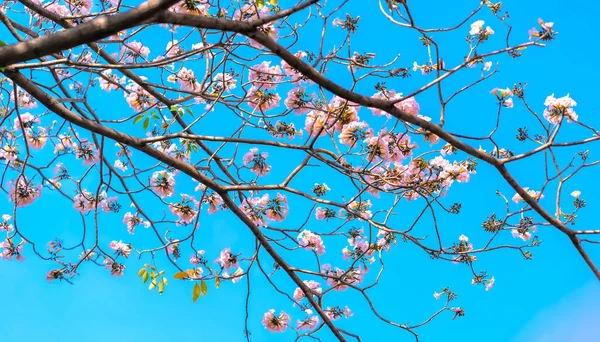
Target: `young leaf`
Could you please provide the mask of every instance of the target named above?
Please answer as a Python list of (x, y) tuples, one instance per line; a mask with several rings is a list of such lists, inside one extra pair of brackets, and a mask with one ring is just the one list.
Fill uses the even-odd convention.
[(143, 274), (147, 273), (147, 272), (146, 268), (143, 268), (139, 270), (138, 275), (138, 276), (142, 276)]
[(218, 275), (217, 274), (215, 281), (215, 283), (217, 290), (220, 286), (220, 279)]
[(158, 290), (159, 294), (162, 294), (164, 290), (165, 285), (164, 282), (159, 282), (158, 285)]
[(278, 4), (278, 0), (269, 0), (269, 3), (273, 6), (277, 6)]
[(137, 124), (139, 122), (144, 119), (144, 115), (139, 115), (134, 119), (133, 124)]
[(188, 274), (186, 272), (182, 271), (178, 272), (174, 275), (174, 278), (179, 280), (184, 279), (188, 277)]
[(256, 0), (256, 4), (259, 9), (263, 8), (264, 6), (264, 0)]
[(144, 284), (145, 283), (148, 281), (149, 275), (146, 271), (142, 276), (142, 280)]
[(201, 292), (201, 289), (197, 282), (195, 283), (193, 288), (192, 297), (193, 302), (196, 302), (200, 296)]
[(143, 123), (143, 129), (146, 130), (147, 130), (150, 123), (150, 119), (148, 118), (146, 118)]
[(153, 279), (150, 284), (149, 286), (149, 290), (153, 290), (156, 286), (156, 279)]
[(203, 279), (201, 282), (201, 291), (203, 296), (205, 296), (206, 295), (208, 290), (206, 282)]

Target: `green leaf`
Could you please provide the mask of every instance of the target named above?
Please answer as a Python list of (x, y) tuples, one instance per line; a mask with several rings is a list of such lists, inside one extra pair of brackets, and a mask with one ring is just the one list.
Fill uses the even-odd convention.
[(143, 129), (146, 130), (147, 130), (150, 123), (150, 119), (148, 118), (146, 118), (143, 123)]
[(7, 69), (4, 67), (0, 67), (0, 71), (3, 72)]
[(144, 119), (144, 115), (139, 115), (134, 119), (133, 123), (136, 124), (139, 122)]
[(142, 276), (143, 274), (147, 273), (147, 272), (146, 268), (143, 268), (139, 270), (138, 275), (138, 276)]
[(264, 6), (264, 0), (256, 0), (256, 4), (259, 9), (263, 8)]
[(0, 41), (0, 47), (2, 47), (8, 45), (7, 43), (1, 40)]
[(190, 116), (194, 117), (194, 114), (192, 110), (188, 108), (185, 110), (185, 111), (190, 114)]
[(159, 294), (162, 294), (164, 291), (165, 286), (164, 282), (159, 282), (158, 285), (158, 290)]
[(193, 288), (192, 297), (193, 302), (196, 302), (200, 296), (201, 292), (201, 289), (197, 282), (195, 283)]
[(203, 296), (205, 296), (207, 294), (208, 288), (206, 283), (203, 279), (201, 282), (201, 291)]
[(142, 276), (142, 280), (144, 284), (145, 283), (148, 281), (149, 275), (146, 271)]
[(179, 280), (184, 279), (188, 277), (188, 274), (186, 272), (182, 271), (179, 271), (181, 272), (177, 272), (174, 276), (174, 279), (178, 279)]

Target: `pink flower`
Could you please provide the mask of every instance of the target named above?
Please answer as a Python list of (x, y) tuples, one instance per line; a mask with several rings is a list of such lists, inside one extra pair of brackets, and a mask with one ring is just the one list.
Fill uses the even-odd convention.
[(343, 126), (342, 130), (339, 135), (339, 142), (345, 145), (352, 147), (356, 147), (357, 143), (373, 136), (373, 129), (369, 128), (367, 123), (363, 121), (355, 121)]
[(254, 87), (252, 87), (249, 91), (247, 98), (249, 106), (254, 109), (260, 112), (265, 112), (273, 108), (278, 107), (281, 99), (278, 93), (272, 93), (262, 89)]
[(122, 264), (112, 261), (111, 259), (105, 258), (104, 260), (104, 264), (106, 269), (110, 270), (111, 275), (116, 276), (114, 277), (119, 277), (123, 276), (123, 272), (126, 268), (126, 266)]
[(471, 24), (471, 29), (469, 32), (470, 35), (478, 35), (487, 36), (493, 34), (494, 34), (494, 32), (488, 25), (484, 31), (483, 26), (485, 22), (483, 20), (479, 20)]
[(130, 62), (134, 61), (138, 57), (142, 57), (147, 58), (150, 52), (149, 48), (145, 47), (141, 42), (134, 41), (132, 42), (124, 44), (121, 49), (121, 56), (125, 57), (125, 61)]
[(128, 169), (126, 164), (124, 164), (121, 160), (117, 159), (114, 163), (114, 167), (122, 171), (126, 171)]
[[(122, 255), (126, 258), (128, 258), (130, 254), (132, 249), (131, 245), (123, 243), (122, 241), (117, 241), (113, 240), (109, 245), (110, 248), (114, 251), (117, 256)], [(108, 260), (110, 259), (105, 259)]]
[(161, 198), (165, 198), (174, 195), (174, 187), (175, 183), (174, 174), (164, 170), (162, 171), (158, 171), (154, 172), (152, 176), (150, 181), (150, 185), (154, 190)]
[[(316, 295), (321, 295), (322, 291), (321, 285), (317, 282), (311, 280), (309, 281), (303, 281), (306, 286), (310, 289), (312, 293)], [(293, 296), (296, 301), (301, 301), (305, 296), (304, 292), (302, 291), (300, 287), (297, 287), (294, 292)]]
[(305, 128), (309, 135), (315, 137), (324, 135), (326, 132), (325, 128), (327, 123), (327, 115), (324, 111), (317, 110), (313, 111), (309, 111), (305, 119)]
[(269, 61), (265, 61), (260, 64), (254, 66), (250, 69), (249, 74), (249, 81), (253, 83), (253, 88), (266, 89), (271, 89), (276, 87), (283, 79), (284, 75), (283, 75), (279, 66), (271, 66)]
[(11, 215), (5, 214), (3, 215), (2, 216), (2, 220), (0, 223), (0, 231), (4, 231), (9, 232), (13, 231), (14, 227), (11, 223), (10, 225), (9, 222), (12, 218)]
[(236, 88), (237, 79), (236, 81), (231, 74), (227, 73), (223, 74), (224, 73), (217, 73), (213, 79), (213, 88), (215, 92), (230, 91)]
[(23, 244), (26, 242), (23, 240), (17, 245), (14, 244), (12, 239), (8, 238), (0, 243), (0, 249), (3, 249), (0, 253), (0, 257), (5, 260), (11, 261), (14, 256), (17, 261), (24, 261), (25, 258), (22, 256)]
[(16, 182), (11, 181), (8, 183), (9, 189), (9, 201), (14, 202), (17, 207), (24, 207), (32, 203), (41, 196), (42, 190), (42, 185), (35, 186), (31, 180), (29, 180), (24, 176), (19, 176)]
[(255, 173), (256, 175), (261, 176), (268, 174), (272, 167), (266, 163), (266, 159), (269, 157), (267, 152), (258, 153), (258, 148), (251, 148), (243, 157), (244, 165), (250, 167), (251, 171)]
[(127, 227), (128, 232), (133, 235), (136, 226), (143, 223), (146, 229), (150, 226), (150, 222), (146, 221), (145, 222), (142, 218), (132, 214), (131, 212), (127, 212), (124, 216), (123, 223), (125, 223)]
[(82, 140), (80, 147), (75, 147), (75, 154), (77, 159), (84, 159), (82, 164), (86, 166), (90, 166), (96, 164), (100, 159), (100, 155), (98, 150), (95, 145), (86, 141), (87, 140)]
[(274, 315), (276, 310), (272, 309), (264, 314), (262, 322), (263, 326), (268, 330), (272, 332), (284, 332), (288, 327), (289, 323), (291, 319), (289, 315), (283, 311), (281, 311), (279, 316)]
[(272, 221), (279, 222), (284, 220), (288, 213), (288, 203), (287, 198), (283, 195), (277, 193), (277, 197), (273, 199), (268, 201), (265, 208), (266, 208), (265, 216)]
[(177, 225), (187, 225), (193, 222), (196, 217), (198, 213), (199, 206), (199, 202), (193, 197), (186, 194), (181, 194), (182, 199), (180, 202), (174, 203), (169, 204), (169, 208), (172, 214), (178, 217)]
[(176, 75), (170, 75), (167, 80), (172, 83), (177, 82), (181, 88), (188, 91), (197, 92), (201, 91), (201, 86), (196, 77), (194, 71), (182, 67)]
[(570, 195), (576, 198), (576, 199), (580, 199), (579, 198), (581, 194), (581, 191), (577, 190), (573, 191)]
[(28, 112), (18, 115), (14, 120), (14, 131), (19, 130), (23, 127), (24, 128), (32, 128), (34, 123), (40, 123), (40, 121), (39, 117), (33, 115)]
[(228, 272), (222, 272), (221, 277), (225, 279), (230, 278), (233, 284), (239, 282), (242, 278), (243, 280), (244, 272), (241, 268), (239, 268), (231, 275), (229, 275)]
[(315, 97), (315, 94), (307, 95), (306, 93), (306, 89), (298, 87), (292, 89), (288, 92), (287, 97), (284, 101), (284, 103), (287, 109), (292, 109), (295, 111), (296, 115), (300, 115), (306, 113), (311, 110), (310, 106)]
[(319, 235), (315, 234), (308, 230), (303, 230), (299, 235), (297, 239), (300, 246), (301, 247), (307, 250), (313, 250), (317, 252), (317, 254), (321, 255), (325, 253), (325, 247), (321, 238)]
[[(145, 110), (154, 105), (156, 99), (151, 95), (138, 84), (131, 81), (126, 87), (127, 92), (124, 92), (124, 95), (129, 106), (137, 112), (141, 112)], [(142, 81), (146, 79), (145, 77), (141, 77)]]
[[(539, 192), (533, 190), (529, 190), (529, 189), (530, 188), (526, 187), (524, 188), (523, 188), (531, 197), (538, 200), (544, 198), (544, 195)], [(517, 204), (521, 201), (523, 201), (523, 199), (517, 192), (512, 198), (513, 201)]]
[(195, 254), (190, 257), (190, 263), (191, 263), (195, 266), (196, 266), (201, 263), (203, 263), (203, 257), (205, 253), (205, 251), (204, 250), (200, 250)]
[(485, 285), (486, 291), (489, 291), (493, 286), (495, 282), (495, 278), (493, 277), (489, 280), (487, 280)]
[[(166, 48), (166, 53), (167, 57), (174, 57), (179, 55), (185, 52), (183, 48), (179, 45), (178, 44), (178, 40), (175, 40), (168, 42)], [(179, 3), (184, 5), (184, 2)]]
[[(309, 84), (313, 84), (313, 81), (309, 79), (297, 70), (289, 65), (287, 62), (283, 61), (281, 63), (282, 68), (286, 75), (292, 78), (291, 82), (295, 84), (305, 83)], [(306, 57), (307, 53), (303, 51), (298, 51), (295, 55), (298, 59), (302, 59)]]
[(444, 293), (440, 293), (434, 292), (433, 296), (434, 296), (436, 300), (439, 300), (440, 298), (443, 294)]
[(577, 104), (574, 100), (570, 98), (568, 93), (566, 96), (556, 99), (554, 97), (554, 93), (546, 98), (544, 105), (547, 106), (543, 114), (545, 119), (551, 123), (556, 124), (561, 121), (565, 117), (567, 118), (567, 122), (570, 123), (577, 120), (578, 116), (573, 109)]
[(319, 317), (317, 316), (310, 316), (303, 320), (304, 321), (297, 320), (297, 326), (298, 330), (303, 331), (315, 329), (315, 328), (319, 322)]
[(238, 260), (237, 256), (231, 253), (230, 248), (224, 248), (221, 252), (219, 258), (215, 261), (226, 271), (230, 269), (230, 267), (237, 268), (239, 268)]

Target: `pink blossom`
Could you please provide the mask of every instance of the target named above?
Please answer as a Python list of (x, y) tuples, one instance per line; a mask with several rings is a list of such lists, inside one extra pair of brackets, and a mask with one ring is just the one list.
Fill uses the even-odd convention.
[(269, 61), (265, 61), (261, 63), (250, 68), (249, 73), (249, 81), (253, 83), (253, 87), (261, 89), (271, 89), (276, 87), (283, 79), (284, 75), (283, 75), (279, 66), (271, 66)]
[(174, 174), (163, 170), (154, 172), (150, 180), (150, 185), (154, 190), (161, 198), (165, 198), (174, 195), (174, 187), (175, 183)]
[(344, 125), (342, 130), (339, 135), (339, 142), (347, 146), (355, 147), (358, 142), (373, 137), (373, 130), (368, 127), (368, 123), (361, 121), (353, 121), (346, 125)]
[(150, 226), (150, 222), (146, 221), (145, 222), (142, 218), (132, 214), (131, 212), (127, 212), (124, 216), (123, 221), (126, 224), (128, 232), (133, 235), (136, 226), (140, 224), (144, 224), (145, 228), (147, 228)]
[(223, 74), (224, 73), (217, 73), (213, 79), (213, 88), (215, 92), (230, 91), (236, 88), (237, 79), (236, 81), (231, 74), (227, 73)]
[(298, 87), (292, 89), (288, 92), (287, 97), (284, 101), (284, 103), (287, 109), (292, 109), (295, 111), (296, 115), (300, 115), (306, 113), (311, 110), (310, 106), (315, 97), (315, 93), (308, 95), (306, 93), (306, 89)]
[(0, 257), (5, 260), (11, 261), (14, 256), (17, 261), (24, 261), (25, 258), (22, 255), (24, 240), (23, 240), (17, 245), (14, 244), (12, 239), (8, 238), (0, 243), (0, 249), (3, 249), (0, 253)]
[(313, 137), (320, 136), (324, 135), (326, 132), (325, 128), (327, 123), (327, 114), (324, 112), (319, 110), (309, 111), (305, 119), (305, 128), (308, 133)]
[(86, 166), (90, 166), (96, 164), (100, 159), (100, 154), (98, 150), (95, 145), (84, 140), (83, 139), (80, 146), (75, 148), (75, 155), (77, 159), (84, 159), (82, 164)]
[(553, 124), (558, 124), (558, 122), (562, 121), (563, 117), (567, 117), (567, 122), (570, 123), (577, 120), (578, 116), (572, 108), (578, 105), (574, 100), (569, 97), (569, 94), (563, 97), (559, 98), (554, 98), (554, 93), (546, 98), (544, 105), (548, 107), (544, 111), (544, 118)]
[(493, 277), (489, 280), (487, 280), (485, 285), (486, 291), (489, 291), (493, 286), (495, 282), (495, 278)]
[(194, 72), (184, 67), (182, 67), (176, 75), (171, 75), (167, 78), (169, 82), (173, 83), (177, 82), (181, 88), (188, 91), (197, 92), (201, 91), (201, 86), (196, 77)]
[(273, 221), (278, 222), (283, 221), (286, 217), (288, 213), (288, 203), (287, 198), (283, 195), (278, 192), (276, 198), (269, 200), (266, 205), (266, 209), (265, 216), (269, 219)]
[(475, 22), (470, 25), (471, 30), (469, 32), (470, 35), (478, 35), (487, 36), (495, 33), (494, 32), (489, 26), (487, 26), (484, 31), (483, 26), (485, 22), (483, 20), (479, 20)]
[(32, 128), (34, 123), (40, 123), (40, 119), (36, 116), (29, 113), (28, 111), (17, 116), (14, 120), (14, 131), (19, 130), (23, 127), (24, 128)]
[[(174, 57), (179, 55), (185, 52), (183, 48), (178, 44), (178, 40), (174, 40), (169, 42), (168, 41), (166, 48), (166, 56), (169, 57)], [(179, 3), (184, 5), (184, 2)]]
[(196, 217), (198, 213), (199, 206), (199, 202), (192, 196), (185, 194), (181, 194), (182, 200), (176, 203), (169, 203), (169, 210), (178, 218), (177, 225), (186, 225), (192, 223)]
[[(124, 95), (129, 106), (137, 112), (141, 112), (150, 107), (154, 105), (156, 99), (151, 95), (139, 85), (131, 80), (130, 83), (126, 87), (127, 92), (124, 92)], [(143, 80), (147, 79), (144, 77), (139, 77)]]
[(255, 173), (256, 175), (261, 176), (268, 174), (272, 167), (266, 163), (266, 159), (269, 157), (267, 152), (258, 153), (258, 148), (251, 148), (243, 157), (244, 165), (250, 167), (251, 171)]
[(125, 61), (131, 62), (138, 57), (142, 57), (147, 58), (150, 52), (149, 48), (143, 45), (141, 42), (134, 41), (132, 42), (124, 44), (121, 49), (121, 56), (125, 57)]
[(10, 201), (15, 203), (16, 207), (24, 207), (32, 203), (41, 196), (42, 190), (42, 185), (35, 186), (32, 181), (21, 175), (16, 181), (12, 181), (8, 182), (9, 191), (8, 195)]
[(239, 268), (238, 259), (237, 255), (232, 254), (230, 248), (224, 248), (221, 252), (219, 258), (215, 261), (226, 271), (228, 271), (231, 267), (235, 268)]
[(288, 327), (289, 323), (291, 319), (289, 315), (283, 311), (281, 311), (279, 316), (274, 315), (276, 310), (272, 309), (264, 314), (262, 322), (263, 326), (268, 330), (272, 332), (284, 332)]
[(278, 93), (274, 93), (268, 92), (262, 89), (252, 87), (249, 91), (248, 98), (248, 105), (252, 108), (261, 112), (265, 112), (273, 108), (278, 107), (281, 99)]
[(0, 223), (0, 231), (4, 231), (9, 232), (13, 231), (14, 228), (12, 224), (9, 224), (9, 222), (12, 218), (11, 215), (5, 214), (3, 215), (2, 216), (2, 220)]
[(132, 249), (131, 245), (123, 243), (122, 241), (116, 241), (114, 240), (110, 242), (109, 247), (114, 251), (117, 256), (122, 255), (126, 258), (128, 258), (130, 254)]
[[(311, 281), (303, 281), (306, 286), (310, 289), (312, 293), (316, 295), (320, 295), (322, 293), (322, 289), (320, 284), (318, 282), (310, 280)], [(293, 296), (295, 300), (299, 302), (300, 301), (306, 296), (300, 287), (297, 287), (294, 292)]]
[(310, 316), (305, 319), (301, 321), (302, 320), (297, 320), (297, 326), (298, 330), (303, 331), (315, 329), (316, 327), (319, 322), (319, 317), (317, 316)]
[(321, 255), (325, 253), (325, 247), (322, 240), (320, 236), (308, 230), (303, 230), (299, 235), (297, 239), (300, 246), (301, 247), (307, 250), (313, 250), (317, 252), (317, 254)]
[[(530, 188), (526, 187), (524, 188), (523, 188), (531, 197), (538, 200), (544, 198), (544, 195), (539, 192), (533, 190), (529, 190), (529, 189)], [(517, 204), (521, 201), (523, 201), (523, 199), (517, 192), (512, 198), (513, 201)]]

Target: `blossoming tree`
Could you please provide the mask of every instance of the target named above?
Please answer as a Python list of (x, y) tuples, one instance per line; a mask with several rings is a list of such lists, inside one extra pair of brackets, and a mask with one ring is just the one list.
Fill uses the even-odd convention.
[[(370, 9), (353, 14), (348, 0), (269, 1), (151, 0), (140, 4), (117, 0), (49, 1), (5, 1), (0, 16), (6, 32), (0, 53), (2, 104), (1, 139), (2, 185), (8, 204), (3, 204), (1, 258), (21, 261), (34, 255), (48, 262), (47, 282), (74, 282), (83, 270), (97, 265), (119, 278), (139, 257), (144, 265), (137, 274), (150, 289), (162, 294), (170, 281), (188, 282), (193, 302), (219, 286), (238, 286), (254, 277), (266, 278), (275, 292), (288, 299), (290, 305), (261, 312), (263, 326), (274, 333), (295, 331), (297, 338), (330, 334), (340, 341), (360, 339), (360, 332), (340, 328), (336, 321), (353, 317), (352, 302), (336, 302), (334, 293), (346, 291), (367, 304), (377, 318), (418, 338), (418, 329), (448, 311), (455, 319), (466, 312), (452, 302), (458, 297), (449, 287), (432, 283), (433, 298), (442, 301), (441, 308), (417, 324), (395, 323), (406, 318), (383, 316), (369, 296), (383, 280), (384, 262), (397, 263), (392, 251), (409, 244), (425, 252), (425, 257), (468, 268), (472, 274), (467, 280), (490, 291), (496, 278), (477, 266), (477, 254), (506, 248), (530, 260), (530, 249), (539, 245), (537, 227), (562, 231), (598, 279), (600, 273), (584, 248), (600, 230), (570, 228), (586, 204), (580, 192), (564, 184), (581, 170), (599, 163), (588, 159), (588, 151), (575, 153), (568, 161), (555, 157), (564, 147), (585, 145), (600, 139), (597, 131), (580, 120), (574, 109), (577, 103), (566, 94), (548, 96), (544, 103), (527, 103), (524, 83), (508, 87), (487, 86), (500, 67), (494, 60), (507, 56), (517, 60), (527, 49), (543, 47), (557, 36), (553, 23), (540, 19), (528, 32), (513, 32), (501, 3), (480, 2), (451, 28), (420, 27), (420, 20), (406, 0), (386, 0), (362, 5)], [(461, 203), (446, 200), (456, 187), (465, 187), (481, 165), (494, 169), (511, 193), (496, 192), (506, 209), (500, 214), (490, 212), (482, 225), (488, 239), (476, 241), (461, 233), (449, 234), (436, 218), (446, 214), (449, 223), (460, 218)], [(399, 31), (410, 31), (422, 58), (413, 62), (397, 56), (405, 46), (390, 46), (369, 52), (355, 52), (353, 45), (359, 35), (378, 28), (362, 26), (359, 14), (388, 22)], [(496, 112), (478, 114), (495, 118), (491, 132), (484, 136), (454, 133), (447, 128), (456, 118), (450, 104), (466, 94), (486, 94), (497, 106)], [(35, 209), (44, 206), (79, 215), (83, 233), (80, 239), (38, 241), (27, 234), (29, 225), (36, 222)], [(227, 246), (212, 247), (203, 237), (203, 222), (217, 215), (252, 233), (248, 255)], [(508, 167), (543, 154), (547, 178), (530, 187), (520, 184)], [(500, 117), (519, 106), (534, 122), (535, 128), (519, 128), (516, 139), (505, 137)], [(452, 45), (466, 55), (458, 59), (436, 39), (447, 34), (457, 36)], [(559, 133), (577, 127), (586, 138), (559, 143)], [(444, 86), (450, 81), (463, 83), (451, 92)], [(394, 215), (399, 212), (412, 220), (400, 224)], [(556, 203), (543, 202), (553, 188)], [(493, 39), (505, 44), (497, 49), (488, 49)], [(285, 276), (288, 285), (278, 285), (275, 276)]]

